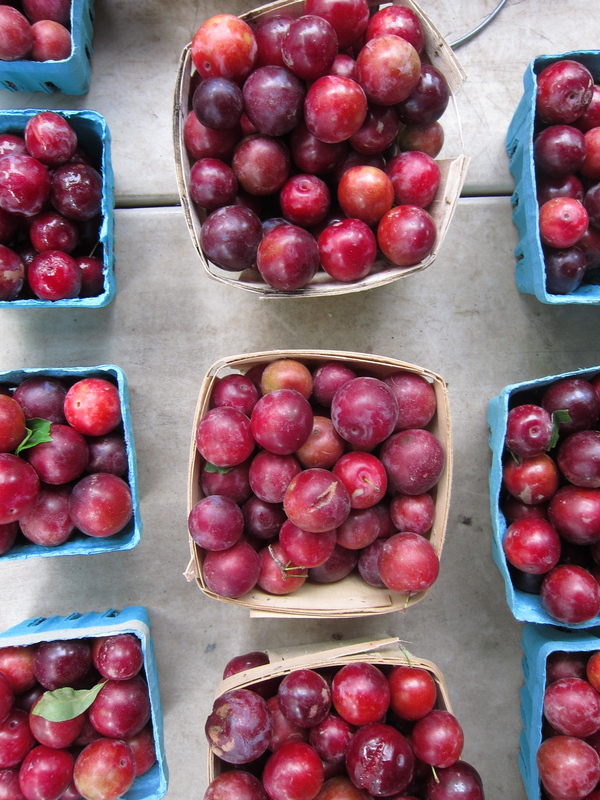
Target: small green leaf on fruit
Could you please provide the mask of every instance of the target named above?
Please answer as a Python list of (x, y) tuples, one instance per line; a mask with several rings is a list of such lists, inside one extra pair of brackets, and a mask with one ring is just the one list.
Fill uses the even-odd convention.
[(41, 418), (34, 418), (26, 420), (26, 436), (15, 451), (17, 455), (23, 450), (33, 447), (38, 444), (52, 441), (50, 434), (50, 430), (51, 422)]
[(102, 681), (90, 689), (77, 690), (70, 687), (66, 687), (51, 691), (45, 691), (31, 712), (51, 722), (60, 722), (72, 719), (80, 715), (90, 707), (107, 681)]
[(549, 450), (555, 447), (559, 438), (559, 425), (571, 422), (571, 418), (567, 409), (560, 409), (553, 412), (551, 416), (552, 422), (552, 434), (547, 450)]
[(208, 461), (203, 469), (208, 473), (212, 473), (225, 474), (229, 472), (233, 467), (220, 467), (213, 464)]

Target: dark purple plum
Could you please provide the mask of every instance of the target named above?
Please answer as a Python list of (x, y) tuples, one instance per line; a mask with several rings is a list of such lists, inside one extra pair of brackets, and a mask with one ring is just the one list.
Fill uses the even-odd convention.
[(309, 569), (309, 578), (312, 582), (325, 584), (333, 583), (341, 580), (351, 573), (357, 564), (358, 558), (358, 552), (344, 548), (336, 544), (333, 553), (322, 565)]
[(206, 157), (218, 158), (227, 161), (231, 158), (236, 147), (242, 137), (241, 127), (237, 126), (231, 129), (223, 131), (216, 131), (205, 126), (200, 122), (194, 112), (190, 111), (185, 119), (183, 132), (184, 144), (189, 155), (194, 160)]
[(108, 472), (122, 477), (126, 475), (128, 468), (128, 459), (126, 442), (122, 433), (117, 430), (101, 436), (95, 437), (88, 437), (89, 458), (86, 470), (91, 473), (98, 472)]
[(64, 408), (64, 401), (68, 388), (64, 381), (59, 378), (40, 376), (33, 376), (26, 379), (16, 388), (13, 396), (19, 402), (27, 418), (42, 418), (55, 423), (65, 423)]
[(278, 691), (279, 705), (284, 716), (291, 722), (303, 728), (310, 728), (321, 723), (329, 712), (331, 705), (331, 690), (326, 680), (316, 671), (309, 669), (298, 669), (285, 676), (280, 685)]
[(573, 377), (559, 380), (547, 388), (543, 394), (541, 404), (550, 414), (559, 410), (567, 410), (571, 421), (559, 421), (559, 431), (561, 435), (591, 428), (595, 425), (600, 415), (600, 399), (590, 382), (582, 378)]
[(293, 73), (303, 80), (312, 81), (328, 73), (338, 51), (338, 41), (336, 32), (330, 23), (322, 17), (310, 13), (297, 18), (291, 25), (282, 43), (282, 55), (284, 63)]
[(349, 745), (346, 757), (346, 764), (349, 776), (355, 785), (377, 796), (403, 792), (408, 786), (412, 778), (415, 760), (411, 747), (407, 739), (397, 730), (391, 726), (379, 723), (371, 723), (360, 728), (353, 737)]
[(343, 439), (360, 448), (370, 448), (388, 438), (394, 430), (398, 416), (398, 405), (394, 394), (382, 380), (370, 377), (359, 377), (343, 384), (336, 393), (333, 399), (331, 409), (331, 417), (336, 429)]
[(428, 64), (422, 64), (420, 71), (420, 76), (416, 86), (407, 98), (395, 106), (399, 120), (406, 125), (428, 125), (438, 120), (446, 109), (449, 101), (450, 93), (446, 79), (440, 71)]
[(229, 205), (212, 212), (208, 217), (202, 227), (200, 239), (202, 248), (207, 258), (222, 269), (232, 272), (242, 271), (253, 266), (255, 260), (258, 247), (263, 235), (262, 226), (260, 220), (256, 214), (248, 208), (236, 205)]
[(245, 137), (236, 147), (232, 160), (232, 168), (242, 188), (251, 194), (260, 196), (271, 194), (279, 190), (286, 181), (290, 171), (290, 156), (289, 151), (285, 144), (278, 139), (256, 133)]
[(257, 62), (257, 66), (271, 65), (284, 66), (282, 54), (282, 43), (294, 19), (293, 17), (285, 15), (275, 15), (261, 18), (256, 27), (254, 33), (258, 49)]
[(600, 229), (600, 184), (596, 184), (589, 188), (584, 197), (583, 203), (588, 213), (589, 221), (596, 229)]
[(300, 171), (307, 173), (320, 175), (334, 172), (344, 160), (348, 151), (347, 142), (326, 143), (315, 137), (308, 129), (302, 119), (290, 134), (289, 145), (292, 159)]
[(459, 760), (449, 767), (441, 769), (436, 769), (436, 774), (429, 777), (427, 782), (424, 796), (426, 800), (484, 800), (484, 792), (481, 778), (476, 769), (465, 761)]
[(243, 96), (245, 111), (249, 119), (260, 133), (272, 136), (281, 136), (290, 132), (298, 123), (302, 116), (304, 98), (306, 89), (303, 82), (292, 72), (284, 67), (273, 65), (267, 65), (254, 70), (244, 83)]
[(235, 689), (222, 695), (216, 699), (211, 713), (206, 720), (205, 731), (209, 746), (214, 753), (229, 764), (246, 764), (261, 756), (268, 748), (272, 726), (270, 713), (265, 700), (255, 692), (249, 689)]
[(46, 689), (51, 690), (75, 684), (85, 676), (91, 666), (92, 658), (90, 646), (85, 640), (78, 639), (44, 642), (39, 645), (34, 656), (33, 671), (38, 682)]
[(586, 255), (580, 247), (575, 246), (561, 250), (555, 250), (548, 248), (544, 251), (544, 255), (546, 279), (546, 289), (548, 293), (563, 295), (568, 294), (576, 290), (581, 284), (585, 274), (588, 262)]
[(238, 188), (237, 178), (230, 167), (219, 159), (205, 158), (195, 162), (190, 171), (190, 196), (197, 205), (209, 211), (233, 204)]
[(398, 135), (399, 121), (395, 110), (391, 107), (378, 106), (369, 103), (366, 117), (360, 129), (350, 137), (349, 144), (359, 153), (369, 155), (385, 151), (393, 142)]
[(582, 182), (577, 176), (573, 175), (555, 177), (539, 174), (536, 181), (537, 196), (539, 207), (552, 198), (562, 196), (569, 197), (583, 202), (585, 193)]
[(534, 140), (534, 162), (537, 169), (547, 175), (554, 177), (563, 177), (577, 172), (586, 155), (586, 144), (584, 134), (573, 126), (563, 125), (554, 125), (543, 129)]
[(67, 218), (79, 221), (91, 220), (101, 212), (102, 195), (103, 185), (102, 178), (98, 171), (89, 165), (80, 163), (67, 163), (57, 168), (52, 175), (51, 190), (51, 201), (58, 212)]
[(244, 103), (241, 89), (234, 81), (221, 77), (210, 77), (200, 82), (193, 95), (192, 104), (194, 112), (201, 123), (206, 127), (213, 130), (231, 130), (239, 123), (244, 107)]
[(253, 495), (242, 506), (245, 524), (245, 532), (261, 540), (270, 540), (277, 536), (286, 519), (282, 504), (280, 503), (268, 503)]

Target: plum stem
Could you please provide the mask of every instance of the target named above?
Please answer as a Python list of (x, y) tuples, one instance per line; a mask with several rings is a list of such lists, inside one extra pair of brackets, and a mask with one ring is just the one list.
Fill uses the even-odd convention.
[[(290, 561), (285, 564), (279, 559), (275, 553), (272, 545), (269, 545), (268, 548), (272, 558), (280, 569), (283, 579), (287, 579), (288, 572), (294, 577), (301, 577), (305, 578), (308, 577), (308, 573), (307, 568), (303, 566), (295, 565)], [(299, 573), (294, 571), (299, 569)]]
[(374, 491), (379, 492), (380, 492), (380, 488), (368, 478), (367, 477), (363, 477), (363, 481), (369, 485)]

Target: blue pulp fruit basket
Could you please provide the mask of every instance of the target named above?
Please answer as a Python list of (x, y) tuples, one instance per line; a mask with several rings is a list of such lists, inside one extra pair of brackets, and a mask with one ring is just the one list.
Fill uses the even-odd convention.
[(529, 64), (523, 78), (524, 92), (507, 131), (506, 144), (510, 169), (516, 184), (512, 197), (513, 220), (519, 232), (519, 243), (515, 249), (516, 261), (516, 284), (521, 292), (535, 295), (544, 304), (600, 304), (600, 285), (582, 284), (574, 291), (565, 295), (551, 294), (546, 291), (546, 279), (545, 266), (539, 230), (539, 206), (537, 201), (533, 149), (537, 76), (546, 66), (563, 59), (577, 60), (589, 69), (596, 82), (600, 82), (600, 51), (574, 51), (563, 54), (539, 56)]
[[(502, 484), (502, 467), (508, 411), (514, 406), (529, 402), (539, 402), (539, 398), (544, 389), (558, 380), (570, 377), (577, 377), (589, 379), (600, 372), (600, 366), (583, 370), (579, 370), (509, 385), (496, 397), (489, 402), (487, 421), (490, 429), (489, 444), (492, 451), (492, 461), (489, 473), (490, 507), (493, 532), (492, 547), (494, 559), (504, 579), (507, 601), (511, 611), (517, 620), (547, 625), (558, 625), (557, 620), (550, 616), (543, 608), (539, 596), (521, 591), (513, 585), (502, 544), (507, 527), (507, 522), (500, 508)], [(565, 625), (566, 628), (587, 628), (600, 625), (600, 614), (588, 621), (574, 625)]]
[(166, 794), (168, 780), (168, 771), (165, 754), (163, 720), (153, 642), (150, 633), (150, 622), (147, 610), (140, 606), (131, 606), (119, 611), (111, 609), (101, 613), (92, 612), (84, 614), (74, 613), (67, 616), (35, 617), (22, 622), (0, 634), (0, 647), (30, 645), (49, 641), (101, 637), (125, 633), (131, 633), (139, 638), (142, 648), (144, 670), (149, 692), (151, 711), (151, 718), (157, 761), (149, 771), (137, 778), (129, 791), (123, 795), (122, 800), (158, 800)]
[(108, 364), (90, 367), (56, 368), (33, 368), (0, 372), (0, 385), (15, 387), (28, 378), (38, 376), (64, 378), (73, 382), (88, 377), (97, 377), (106, 379), (116, 384), (119, 392), (124, 436), (126, 445), (128, 464), (127, 481), (131, 490), (133, 510), (132, 518), (128, 524), (121, 532), (105, 538), (95, 538), (76, 531), (64, 544), (53, 547), (41, 546), (28, 541), (19, 541), (10, 550), (0, 557), (0, 562), (38, 557), (46, 557), (68, 555), (86, 555), (132, 549), (139, 543), (142, 529), (139, 501), (138, 479), (127, 383), (124, 372), (117, 366)]
[(568, 630), (530, 624), (523, 627), (522, 646), (524, 655), (522, 664), (525, 682), (520, 692), (523, 729), (520, 736), (519, 767), (527, 792), (528, 800), (541, 800), (541, 786), (539, 773), (536, 762), (536, 755), (542, 740), (543, 701), (546, 682), (546, 664), (549, 655), (556, 651), (573, 652), (588, 652), (600, 650), (600, 628), (584, 632)]
[[(65, 118), (76, 132), (80, 146), (88, 155), (102, 176), (101, 223), (99, 233), (99, 241), (102, 251), (104, 283), (102, 292), (97, 296), (50, 301), (28, 298), (21, 298), (9, 301), (0, 301), (0, 309), (6, 307), (33, 308), (48, 307), (97, 308), (107, 305), (116, 293), (116, 281), (114, 273), (114, 177), (111, 158), (111, 136), (107, 123), (103, 116), (93, 110), (57, 110), (56, 112)], [(43, 109), (27, 109), (25, 110), (0, 110), (0, 133), (9, 133), (22, 135), (29, 120)]]
[(25, 59), (14, 61), (0, 61), (0, 87), (12, 91), (53, 93), (60, 92), (69, 95), (81, 95), (87, 93), (90, 85), (94, 8), (94, 0), (72, 0), (70, 25), (72, 42), (71, 55), (65, 60), (39, 62)]

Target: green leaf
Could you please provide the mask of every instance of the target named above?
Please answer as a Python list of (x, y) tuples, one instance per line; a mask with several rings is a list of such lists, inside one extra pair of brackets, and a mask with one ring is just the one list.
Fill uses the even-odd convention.
[(207, 462), (204, 468), (206, 472), (211, 473), (225, 474), (229, 472), (233, 467), (219, 467), (209, 462)]
[(88, 709), (92, 704), (107, 681), (104, 680), (90, 689), (77, 690), (70, 687), (66, 687), (44, 692), (32, 713), (52, 722), (59, 722), (73, 719)]
[(14, 453), (18, 454), (23, 450), (30, 448), (40, 443), (53, 441), (50, 435), (50, 429), (51, 423), (47, 420), (38, 418), (27, 419), (26, 429), (27, 434)]
[(567, 409), (560, 409), (553, 412), (551, 416), (553, 428), (551, 438), (547, 448), (549, 450), (556, 446), (559, 438), (559, 425), (561, 424), (570, 422), (571, 418)]

